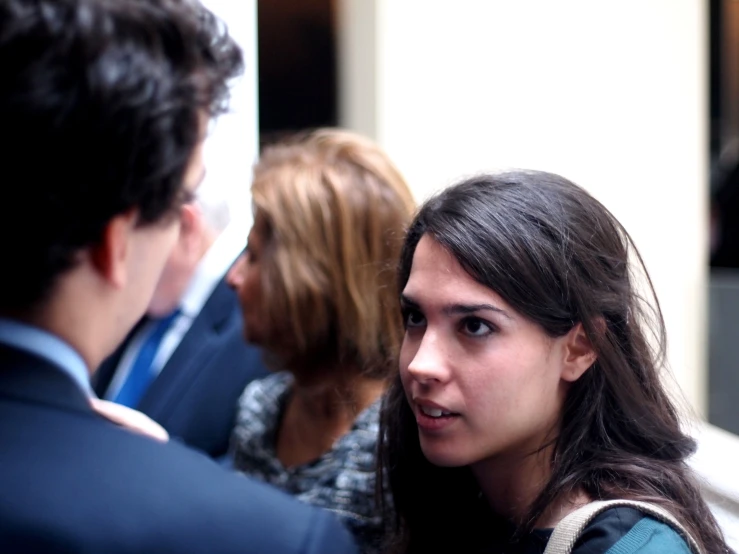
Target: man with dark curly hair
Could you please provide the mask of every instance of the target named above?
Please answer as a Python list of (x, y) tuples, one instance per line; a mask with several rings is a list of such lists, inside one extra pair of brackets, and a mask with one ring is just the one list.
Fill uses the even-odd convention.
[(330, 515), (297, 502), (268, 487), (228, 473), (206, 457), (172, 441), (167, 445), (116, 426), (91, 409), (90, 371), (109, 355), (144, 313), (178, 234), (183, 206), (190, 203), (203, 176), (202, 143), (208, 121), (226, 108), (229, 80), (241, 70), (242, 54), (221, 23), (197, 2), (186, 0), (0, 0), (0, 128), (3, 132), (0, 237), (4, 263), (0, 283), (0, 552), (182, 552), (241, 553), (354, 552), (349, 536)]

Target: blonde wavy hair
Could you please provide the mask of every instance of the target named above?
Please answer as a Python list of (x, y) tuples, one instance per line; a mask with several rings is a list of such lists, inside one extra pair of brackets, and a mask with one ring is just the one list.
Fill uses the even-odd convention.
[(371, 140), (350, 132), (336, 129), (320, 129), (265, 149), (255, 169), (252, 189), (255, 223), (264, 240), (261, 271), (262, 296), (260, 310), (265, 330), (265, 348), (291, 371), (318, 367), (354, 370), (368, 376), (382, 378), (393, 372), (398, 347), (403, 334), (396, 277), (397, 264), (406, 229), (415, 211), (415, 202), (403, 177), (384, 152)]

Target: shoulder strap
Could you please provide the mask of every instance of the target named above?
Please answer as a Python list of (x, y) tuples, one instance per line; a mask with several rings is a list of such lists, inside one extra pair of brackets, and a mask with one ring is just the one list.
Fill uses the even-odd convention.
[(570, 554), (574, 545), (584, 529), (594, 517), (606, 510), (615, 507), (629, 507), (634, 508), (674, 528), (687, 542), (693, 554), (703, 554), (693, 538), (675, 518), (663, 508), (657, 505), (640, 501), (622, 500), (611, 500), (607, 501), (594, 501), (574, 511), (561, 520), (555, 528), (543, 554)]

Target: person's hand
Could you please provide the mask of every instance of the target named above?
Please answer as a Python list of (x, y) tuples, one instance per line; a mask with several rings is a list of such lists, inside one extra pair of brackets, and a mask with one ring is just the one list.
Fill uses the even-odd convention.
[(162, 442), (166, 442), (170, 439), (167, 431), (160, 425), (144, 414), (140, 412), (122, 405), (107, 401), (94, 398), (90, 398), (93, 409), (106, 418), (115, 423), (129, 430), (155, 439)]

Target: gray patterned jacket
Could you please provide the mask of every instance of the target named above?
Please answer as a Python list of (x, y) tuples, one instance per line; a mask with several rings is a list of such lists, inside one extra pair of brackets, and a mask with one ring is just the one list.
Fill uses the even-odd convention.
[(271, 484), (308, 503), (331, 510), (341, 519), (353, 534), (362, 552), (369, 553), (380, 552), (383, 533), (383, 522), (375, 497), (375, 453), (379, 428), (380, 403), (379, 399), (358, 416), (351, 430), (335, 443), (333, 449), (312, 462), (285, 469), (277, 458), (275, 448), (276, 432), (293, 379), (288, 372), (280, 372), (250, 383), (241, 396), (236, 423), (231, 439), (231, 454), (235, 469)]

